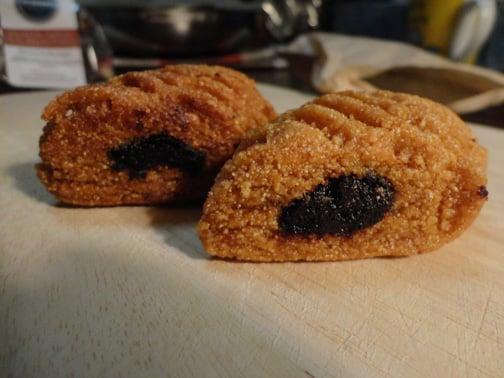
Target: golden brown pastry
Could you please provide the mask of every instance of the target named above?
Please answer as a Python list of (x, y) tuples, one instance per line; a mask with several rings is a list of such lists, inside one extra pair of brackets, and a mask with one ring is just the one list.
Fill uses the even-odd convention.
[(344, 92), (322, 96), (296, 110), (289, 111), (268, 126), (251, 133), (229, 162), (224, 165), (207, 199), (198, 228), (200, 237), (208, 253), (219, 257), (253, 261), (342, 260), (383, 256), (405, 256), (434, 250), (461, 234), (473, 221), (487, 198), (486, 181), (486, 150), (477, 143), (471, 131), (458, 116), (440, 104), (416, 96), (382, 91), (372, 92)]
[(247, 130), (263, 125), (275, 116), (272, 107), (258, 92), (253, 81), (241, 73), (223, 67), (199, 65), (175, 65), (152, 71), (128, 73), (117, 77), (104, 84), (84, 86), (64, 93), (47, 105), (42, 117), (47, 123), (40, 141), (40, 156), (42, 161), (37, 168), (38, 175), (49, 191), (64, 203), (87, 206), (101, 206), (135, 204), (153, 204), (204, 198), (218, 170), (231, 155)]

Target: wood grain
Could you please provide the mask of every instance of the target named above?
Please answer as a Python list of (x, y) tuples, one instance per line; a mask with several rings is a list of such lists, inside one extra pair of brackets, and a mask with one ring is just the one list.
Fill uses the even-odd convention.
[[(435, 253), (406, 258), (327, 263), (252, 264), (208, 260), (193, 229), (200, 209), (148, 208), (71, 209), (57, 206), (39, 183), (34, 172), (42, 123), (39, 118), (42, 107), (55, 93), (40, 93), (0, 96), (0, 377), (162, 377), (169, 376), (242, 377), (314, 377), (331, 376), (457, 377), (504, 376), (504, 356), (504, 130), (474, 125), (479, 141), (490, 149), (489, 182), (490, 199), (475, 223), (462, 237)], [(302, 94), (269, 86), (260, 87), (280, 112), (308, 100)]]

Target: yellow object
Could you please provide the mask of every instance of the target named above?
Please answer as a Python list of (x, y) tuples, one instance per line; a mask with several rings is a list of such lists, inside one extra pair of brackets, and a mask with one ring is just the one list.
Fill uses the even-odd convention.
[(464, 3), (464, 0), (414, 0), (412, 3), (412, 17), (411, 19), (412, 27), (417, 30), (420, 34), (423, 46), (431, 50), (442, 53), (444, 55), (449, 55), (449, 51), (452, 35), (459, 10)]

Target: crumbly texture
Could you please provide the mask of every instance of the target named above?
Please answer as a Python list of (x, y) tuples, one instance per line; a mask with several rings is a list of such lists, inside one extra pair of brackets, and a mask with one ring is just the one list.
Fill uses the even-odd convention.
[[(64, 203), (85, 206), (102, 206), (164, 203), (178, 201), (189, 201), (204, 198), (221, 166), (233, 153), (247, 131), (265, 124), (276, 116), (273, 108), (257, 91), (254, 81), (239, 72), (224, 67), (199, 65), (173, 65), (157, 70), (127, 73), (116, 77), (104, 84), (83, 86), (64, 93), (47, 105), (42, 117), (47, 123), (40, 139), (40, 156), (42, 161), (37, 167), (38, 176), (50, 192)], [(203, 167), (197, 173), (184, 170), (184, 163), (170, 165), (170, 157), (160, 151), (142, 151), (138, 146), (146, 147), (142, 140), (156, 135), (155, 147), (166, 145), (178, 147), (186, 160), (192, 158), (187, 151), (205, 155)], [(140, 156), (120, 156), (113, 162), (114, 152), (121, 148), (136, 151)], [(135, 175), (125, 161), (144, 169)], [(156, 156), (157, 164), (140, 160)]]
[[(434, 250), (461, 234), (472, 222), (487, 199), (486, 182), (486, 150), (477, 143), (471, 131), (458, 116), (444, 106), (416, 96), (384, 91), (370, 92), (343, 92), (322, 96), (298, 109), (287, 112), (269, 125), (252, 132), (220, 172), (204, 206), (203, 214), (198, 227), (200, 237), (207, 252), (219, 257), (253, 261), (327, 261), (389, 256), (405, 256)], [(350, 235), (285, 233), (280, 229), (279, 220), (282, 211), (296, 200), (305, 199), (319, 186), (337, 178), (351, 175), (362, 178), (370, 174), (385, 178), (395, 189), (393, 205), (377, 223), (364, 227)]]

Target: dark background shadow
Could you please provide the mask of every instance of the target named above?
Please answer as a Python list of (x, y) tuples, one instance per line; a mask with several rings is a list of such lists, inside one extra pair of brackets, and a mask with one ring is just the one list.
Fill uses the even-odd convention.
[(51, 205), (57, 205), (57, 200), (49, 194), (36, 175), (35, 162), (24, 162), (26, 163), (16, 164), (8, 167), (7, 172), (9, 176), (13, 178), (15, 187), (26, 195), (38, 201)]
[[(190, 257), (197, 259), (207, 259), (207, 255), (204, 250), (197, 235), (196, 226), (201, 214), (202, 202), (189, 204), (152, 207), (144, 207), (138, 206), (130, 207), (132, 209), (145, 211), (149, 219), (149, 224), (157, 233), (161, 235), (167, 244), (176, 248)], [(70, 209), (75, 208), (72, 206), (67, 206), (58, 202), (45, 188), (36, 175), (35, 162), (26, 162), (8, 167), (7, 174), (13, 178), (15, 188), (31, 198), (54, 207)], [(83, 209), (86, 213), (78, 213), (87, 215), (82, 220), (89, 220), (94, 217), (94, 211), (104, 212), (116, 211), (120, 212), (128, 211), (127, 207), (107, 208), (87, 208), (75, 207), (76, 211)], [(101, 222), (107, 218), (103, 214), (100, 217)], [(131, 219), (125, 219), (124, 222), (131, 222)]]
[(150, 218), (150, 224), (163, 239), (167, 244), (176, 248), (191, 258), (208, 260), (208, 256), (204, 250), (197, 234), (197, 223), (201, 217), (202, 205), (191, 204), (187, 206), (173, 206), (151, 207), (147, 209), (148, 214)]

